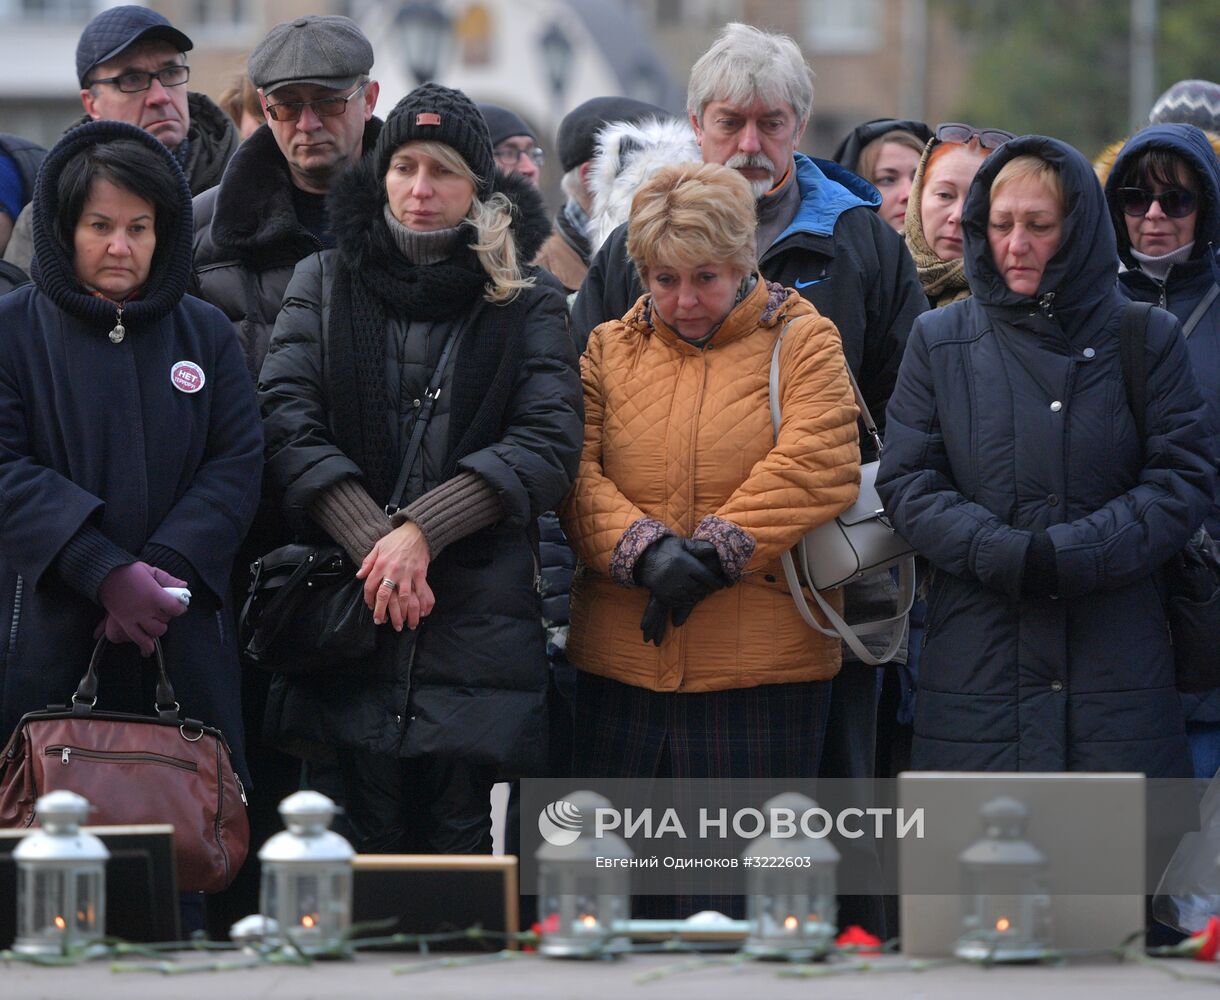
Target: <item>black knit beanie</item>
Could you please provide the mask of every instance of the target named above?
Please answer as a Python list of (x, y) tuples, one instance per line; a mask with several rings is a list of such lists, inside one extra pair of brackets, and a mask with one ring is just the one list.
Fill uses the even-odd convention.
[(478, 108), (463, 92), (433, 83), (425, 83), (401, 99), (388, 116), (377, 140), (374, 154), (378, 177), (384, 177), (394, 150), (410, 141), (436, 141), (450, 146), (459, 154), (478, 178), (477, 194), (483, 200), (491, 193), (495, 167), (488, 127)]

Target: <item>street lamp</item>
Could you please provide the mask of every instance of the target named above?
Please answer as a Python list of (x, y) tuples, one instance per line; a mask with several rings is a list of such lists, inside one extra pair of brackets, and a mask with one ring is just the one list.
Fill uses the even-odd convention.
[(573, 46), (567, 35), (556, 23), (552, 22), (537, 42), (541, 49), (549, 83), (557, 114), (562, 109), (564, 93), (566, 89), (574, 52)]
[(429, 0), (413, 0), (400, 7), (395, 19), (395, 26), (400, 33), (407, 66), (419, 85), (435, 79), (447, 52), (452, 26), (451, 17)]

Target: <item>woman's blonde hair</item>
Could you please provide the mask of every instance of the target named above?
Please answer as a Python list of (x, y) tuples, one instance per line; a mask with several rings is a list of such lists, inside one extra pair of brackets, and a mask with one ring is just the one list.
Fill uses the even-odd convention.
[(702, 264), (726, 263), (750, 275), (757, 268), (755, 199), (749, 183), (738, 171), (721, 165), (688, 163), (665, 167), (659, 170), (637, 190), (632, 202), (628, 229), (627, 252), (645, 283), (650, 267), (667, 266), (690, 267)]
[(1038, 156), (1026, 154), (1015, 157), (1003, 165), (992, 182), (990, 190), (990, 201), (994, 202), (1000, 191), (1005, 185), (1018, 180), (1033, 179), (1037, 181), (1056, 199), (1061, 215), (1066, 213), (1066, 201), (1062, 179), (1059, 171), (1054, 165)]
[[(469, 246), (490, 278), (485, 297), (489, 302), (504, 303), (512, 300), (524, 289), (535, 286), (535, 278), (522, 274), (512, 231), (512, 204), (504, 193), (496, 192), (484, 201), (475, 195), (466, 217), (476, 232), (476, 241)], [(414, 140), (405, 144), (437, 161), (467, 179), (477, 191), (481, 180), (457, 151), (447, 144), (435, 141)]]

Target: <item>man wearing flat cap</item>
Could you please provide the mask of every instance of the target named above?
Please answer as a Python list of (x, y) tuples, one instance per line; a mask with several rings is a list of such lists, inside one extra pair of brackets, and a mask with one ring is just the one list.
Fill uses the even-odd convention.
[[(252, 381), (256, 382), (286, 289), (298, 261), (334, 244), (326, 209), (326, 195), (344, 170), (375, 144), (382, 122), (372, 115), (380, 87), (369, 76), (374, 61), (372, 46), (353, 20), (340, 16), (309, 15), (276, 25), (250, 54), (247, 71), (260, 96), (266, 121), (242, 143), (218, 186), (195, 199), (194, 293), (222, 310), (230, 319), (242, 346)], [(243, 671), (243, 714), (248, 735), (247, 758), (258, 793), (251, 803), (252, 858), (217, 909), (235, 918), (257, 902), (258, 871), (253, 861), (260, 843), (280, 827), (275, 803), (298, 788), (302, 762), (261, 741), (270, 675), (249, 667)], [(278, 517), (264, 504), (236, 561), (233, 577), (235, 594), (245, 594), (250, 562), (284, 542)]]
[(382, 122), (373, 116), (380, 85), (369, 77), (374, 50), (356, 23), (345, 16), (309, 15), (276, 25), (252, 52), (246, 68), (263, 104), (266, 122), (242, 144), (217, 188), (195, 199), (195, 293), (220, 308), (230, 318), (241, 341), (252, 379), (256, 381), (294, 264), (307, 255), (335, 245), (326, 213), (326, 195), (342, 172), (374, 144)]
[[(193, 195), (216, 185), (240, 140), (229, 117), (207, 96), (186, 90), (191, 71), (184, 55), (194, 47), (191, 39), (158, 13), (143, 6), (123, 5), (102, 10), (83, 30), (76, 49), (76, 69), (85, 115), (71, 127), (96, 119), (118, 120), (136, 125), (160, 140), (174, 155), (185, 174)], [(31, 212), (28, 205), (18, 220), (3, 259), (28, 272), (33, 253)]]
[(533, 263), (551, 272), (571, 294), (579, 288), (588, 270), (591, 251), (588, 227), (593, 195), (588, 184), (588, 175), (596, 149), (598, 133), (609, 124), (620, 122), (637, 123), (649, 118), (664, 119), (673, 117), (660, 107), (627, 97), (606, 96), (591, 99), (574, 108), (561, 120), (557, 134), (558, 153), (563, 172), (561, 188), (568, 199), (556, 216), (554, 231), (543, 246)]

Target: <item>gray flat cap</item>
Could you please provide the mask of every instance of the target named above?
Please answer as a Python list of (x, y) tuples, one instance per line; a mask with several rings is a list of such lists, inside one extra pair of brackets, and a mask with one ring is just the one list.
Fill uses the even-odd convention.
[(314, 84), (337, 90), (348, 89), (371, 70), (374, 58), (371, 44), (356, 23), (348, 17), (334, 15), (308, 15), (275, 25), (249, 56), (247, 69), (251, 81), (266, 94), (287, 84)]

